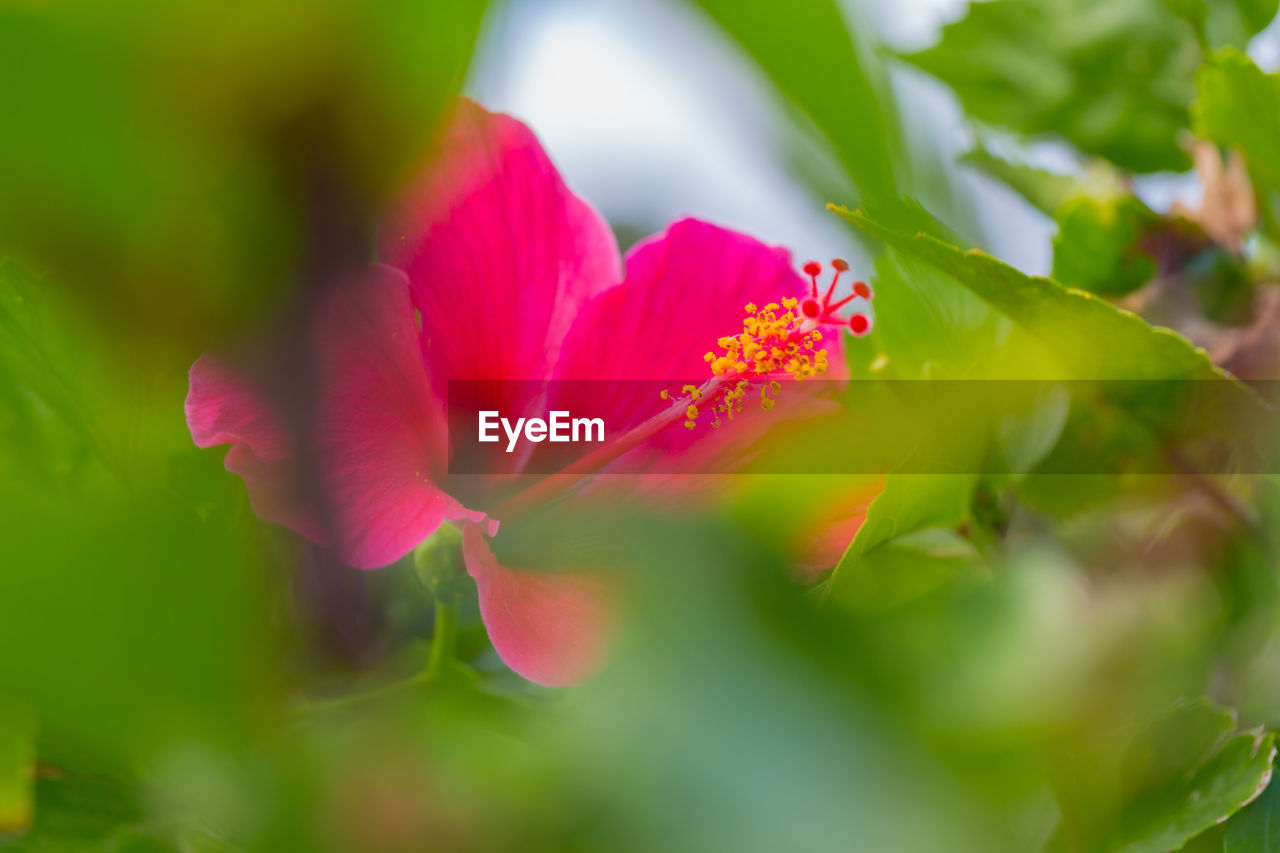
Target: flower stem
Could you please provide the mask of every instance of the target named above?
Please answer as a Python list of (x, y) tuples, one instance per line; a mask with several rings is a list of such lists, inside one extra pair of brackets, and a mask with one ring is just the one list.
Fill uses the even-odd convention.
[(437, 596), (435, 604), (435, 623), (425, 676), (426, 680), (431, 681), (438, 679), (452, 658), (456, 644), (457, 630), (457, 602), (443, 600)]

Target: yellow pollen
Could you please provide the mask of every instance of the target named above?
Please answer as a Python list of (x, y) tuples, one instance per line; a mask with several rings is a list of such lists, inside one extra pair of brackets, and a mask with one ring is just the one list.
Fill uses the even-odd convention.
[[(719, 427), (722, 416), (730, 420), (743, 409), (745, 395), (750, 388), (759, 388), (762, 409), (773, 409), (777, 402), (768, 395), (780, 392), (781, 386), (776, 380), (777, 374), (786, 373), (798, 381), (823, 374), (828, 367), (826, 350), (818, 348), (822, 337), (821, 331), (804, 329), (805, 320), (793, 311), (800, 301), (795, 297), (784, 297), (780, 303), (770, 302), (760, 308), (754, 303), (746, 304), (741, 334), (719, 337), (717, 344), (720, 350), (706, 353), (703, 358), (715, 376), (724, 377), (726, 384), (711, 400), (712, 426)], [(694, 405), (688, 405), (685, 426), (691, 430), (695, 427), (699, 409)], [(682, 393), (697, 401), (703, 396), (693, 385), (685, 385)]]

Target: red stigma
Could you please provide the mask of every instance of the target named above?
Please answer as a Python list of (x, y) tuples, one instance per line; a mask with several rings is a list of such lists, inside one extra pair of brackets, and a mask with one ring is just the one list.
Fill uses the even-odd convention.
[(818, 276), (823, 271), (823, 265), (815, 261), (806, 262), (801, 269), (811, 279), (810, 295), (799, 299), (798, 305), (791, 303), (810, 330), (823, 325), (846, 325), (854, 335), (862, 336), (870, 332), (874, 320), (869, 313), (856, 312), (847, 319), (837, 316), (836, 312), (845, 305), (859, 298), (869, 303), (873, 296), (871, 288), (863, 281), (854, 282), (851, 293), (840, 299), (833, 299), (841, 274), (850, 270), (850, 264), (843, 258), (835, 258), (830, 262), (834, 272), (824, 293), (819, 293)]

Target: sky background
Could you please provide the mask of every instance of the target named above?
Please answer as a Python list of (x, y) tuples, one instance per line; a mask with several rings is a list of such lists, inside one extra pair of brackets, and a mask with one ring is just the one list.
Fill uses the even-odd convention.
[[(778, 104), (769, 85), (699, 13), (671, 0), (514, 0), (501, 9), (484, 36), (468, 90), (490, 108), (510, 113), (531, 124), (575, 191), (587, 198), (614, 224), (649, 232), (682, 215), (699, 216), (793, 249), (797, 261), (845, 256), (857, 263), (863, 257), (850, 233), (788, 169), (789, 145)], [(948, 88), (901, 63), (891, 63), (890, 71), (908, 141), (933, 146), (945, 170), (941, 175), (977, 222), (948, 222), (979, 236), (991, 252), (1029, 273), (1047, 274), (1051, 265), (1052, 222), (1008, 190), (952, 162), (971, 145), (972, 135)], [(850, 17), (896, 50), (920, 49), (933, 44), (942, 25), (963, 16), (966, 0), (865, 0), (847, 5)], [(1136, 190), (1153, 207), (1165, 209), (1176, 197), (1193, 204), (1198, 196), (1197, 182), (1184, 176), (1157, 175), (1142, 178)], [(1079, 165), (1067, 147), (1044, 141), (1026, 149), (1024, 159), (1046, 168), (1070, 172)], [(1274, 25), (1256, 39), (1250, 52), (1268, 71), (1280, 64), (1280, 30)]]

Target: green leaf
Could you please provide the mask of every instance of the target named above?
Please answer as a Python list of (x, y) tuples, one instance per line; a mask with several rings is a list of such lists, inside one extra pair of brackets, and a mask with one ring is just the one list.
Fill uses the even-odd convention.
[(998, 361), (991, 359), (998, 341), (1008, 337), (1011, 324), (970, 291), (957, 287), (944, 273), (908, 254), (890, 250), (877, 258), (874, 280), (877, 321), (870, 335), (848, 341), (847, 353), (852, 373), (856, 378), (931, 379), (979, 378)]
[[(895, 447), (905, 440), (903, 451), (917, 461), (926, 457), (937, 461), (939, 471), (954, 470), (956, 474), (897, 474), (886, 477), (883, 493), (869, 506), (867, 517), (834, 571), (829, 588), (835, 595), (851, 595), (856, 580), (875, 570), (874, 565), (858, 566), (879, 548), (903, 536), (927, 529), (956, 527), (968, 518), (970, 499), (989, 441), (1012, 464), (1024, 465), (1049, 449), (1026, 429), (1043, 430), (1061, 415), (1058, 401), (1044, 400), (1020, 409), (1006, 400), (984, 411), (976, 422), (953, 420), (949, 429), (917, 434), (915, 425), (934, 421), (928, 413), (937, 402), (913, 400), (905, 390), (916, 383), (875, 383), (871, 380), (977, 380), (1038, 375), (1047, 364), (1047, 355), (1029, 335), (971, 291), (957, 286), (943, 270), (896, 247), (878, 257), (875, 278), (877, 322), (872, 335), (848, 342), (851, 374), (860, 381), (850, 387), (851, 410), (861, 412), (858, 446)], [(895, 207), (891, 215), (905, 227), (935, 228), (927, 214), (907, 205)]]
[(967, 517), (976, 477), (968, 474), (944, 475), (901, 474), (886, 476), (883, 492), (868, 506), (866, 518), (832, 574), (828, 589), (829, 594), (839, 596), (844, 594), (843, 586), (853, 583), (857, 565), (872, 552), (899, 537), (930, 528), (945, 528), (959, 526)]
[(1131, 192), (1118, 171), (1097, 160), (1082, 180), (1057, 174), (1000, 158), (979, 147), (960, 159), (1010, 187), (1060, 225), (1054, 240), (1053, 278), (1068, 286), (1110, 296), (1124, 295), (1146, 283), (1156, 271), (1155, 261), (1140, 247), (1141, 238), (1161, 223), (1161, 219)]
[[(356, 10), (347, 3), (321, 0), (288, 8), (246, 3), (233, 14), (201, 4), (124, 2), (107, 9), (0, 5), (0, 90), (4, 90), (7, 130), (0, 138), (0, 250), (51, 272), (47, 287), (65, 289), (73, 303), (133, 347), (155, 340), (187, 345), (245, 321), (280, 295), (302, 259), (311, 214), (303, 187), (318, 174), (344, 198), (342, 216), (355, 224), (420, 161), (442, 116), (461, 83), (485, 9), (482, 0), (441, 3), (387, 2)], [(296, 183), (277, 179), (280, 174), (295, 174)]]
[(842, 607), (867, 613), (888, 613), (958, 582), (977, 577), (986, 578), (986, 570), (980, 567), (976, 550), (970, 542), (954, 532), (940, 528), (917, 531), (885, 543), (859, 558), (855, 570), (852, 566), (835, 582), (835, 575), (826, 587), (826, 594)]
[[(1235, 712), (1202, 699), (1179, 703), (1137, 733), (1120, 752), (1118, 763), (1110, 757), (1115, 750), (1101, 733), (1092, 733), (1098, 740), (1083, 750), (1090, 757), (1080, 764), (1079, 746), (1072, 752), (1076, 759), (1054, 788), (1077, 850), (1092, 853), (1163, 853), (1177, 849), (1221, 823), (1258, 797), (1270, 780), (1275, 749), (1274, 736), (1259, 730), (1237, 732)], [(1060, 826), (1050, 849), (1063, 849), (1064, 833)], [(1207, 836), (1202, 846), (1212, 850), (1218, 839)]]
[(1177, 143), (1178, 132), (1189, 125), (1187, 106), (1193, 94), (1193, 75), (1202, 55), (1192, 27), (1170, 15), (1158, 0), (993, 0), (971, 4), (966, 17), (945, 27), (939, 44), (904, 58), (947, 83), (973, 117), (1028, 135), (1057, 134), (1085, 153), (1103, 156), (1125, 169), (1140, 172), (1187, 169), (1191, 161)]
[(888, 199), (897, 196), (894, 155), (899, 152), (897, 120), (883, 73), (871, 49), (859, 41), (846, 23), (845, 10), (831, 0), (797, 0), (787, 4), (784, 15), (765, 4), (745, 3), (738, 0), (693, 0), (760, 65), (781, 94), (813, 121), (861, 192), (871, 199)]
[(1280, 785), (1269, 784), (1261, 795), (1231, 819), (1226, 825), (1224, 853), (1280, 853)]
[(1187, 21), (1193, 28), (1202, 42), (1213, 47), (1233, 46), (1244, 49), (1251, 37), (1264, 29), (1277, 14), (1278, 0), (1164, 0), (1166, 6), (1176, 15)]
[(1142, 286), (1154, 275), (1156, 268), (1154, 260), (1138, 248), (1140, 238), (1159, 218), (1131, 193), (1112, 198), (1076, 197), (1065, 203), (1055, 214), (1060, 229), (1054, 240), (1053, 278), (1066, 285), (1108, 296), (1124, 295)]
[[(834, 212), (892, 247), (935, 266), (1049, 346), (1070, 370), (1071, 378), (1101, 380), (1184, 379), (1222, 379), (1227, 376), (1212, 363), (1205, 352), (1171, 330), (1151, 326), (1138, 316), (1080, 290), (1073, 290), (1047, 278), (1029, 276), (977, 249), (965, 251), (925, 233), (911, 234), (885, 226), (867, 212), (832, 206)], [(1098, 341), (1107, 341), (1106, 347), (1097, 346)]]
[(959, 162), (966, 164), (1004, 184), (1022, 196), (1026, 201), (1046, 215), (1053, 216), (1060, 206), (1078, 192), (1078, 183), (1075, 179), (1022, 163), (1009, 160), (992, 153), (980, 145), (960, 157)]
[[(88, 411), (82, 390), (78, 388), (67, 365), (66, 340), (73, 336), (42, 313), (38, 299), (39, 282), (12, 260), (4, 257), (0, 262), (0, 395), (10, 397), (14, 414), (11, 427), (16, 431), (25, 427), (24, 439), (38, 438), (42, 443), (49, 441), (54, 418), (86, 446), (103, 455), (104, 449), (96, 434), (96, 427)], [(0, 467), (6, 462), (30, 464), (32, 460), (5, 460), (0, 456)]]
[(1182, 707), (1137, 738), (1128, 752), (1126, 804), (1113, 840), (1114, 848), (1129, 853), (1158, 853), (1179, 848), (1192, 837), (1222, 821), (1256, 798), (1270, 781), (1275, 750), (1274, 736), (1258, 730), (1234, 735), (1235, 714), (1202, 701)]
[(1208, 58), (1196, 78), (1198, 97), (1192, 109), (1196, 133), (1224, 146), (1240, 149), (1257, 185), (1272, 190), (1280, 190), (1280, 76), (1264, 74), (1248, 56), (1237, 50), (1228, 48), (1217, 52)]
[(29, 826), (32, 813), (32, 786), (35, 767), (35, 724), (33, 716), (29, 712), (0, 702), (0, 836), (21, 832)]
[(1199, 699), (1193, 702), (1180, 704), (1138, 734), (1130, 744), (1126, 752), (1123, 770), (1123, 783), (1126, 796), (1135, 797), (1147, 790), (1177, 783), (1181, 777), (1220, 750), (1224, 740), (1234, 732), (1236, 723), (1233, 711), (1210, 704), (1207, 700)]
[(170, 853), (221, 853), (237, 849), (194, 820), (154, 820), (148, 814), (136, 786), (112, 779), (65, 774), (52, 769), (38, 780), (36, 788), (36, 820), (28, 833), (7, 839), (0, 834), (0, 851), (7, 853)]
[(111, 781), (71, 776), (65, 777), (55, 773), (40, 778), (36, 787), (38, 806), (35, 823), (29, 833), (5, 843), (0, 840), (0, 850), (26, 851), (30, 853), (81, 850), (103, 850), (123, 833), (142, 822), (142, 814), (135, 792), (127, 786)]
[[(1222, 447), (1221, 434), (1242, 435), (1240, 425), (1261, 414), (1260, 403), (1250, 390), (1215, 367), (1204, 351), (1170, 330), (1151, 326), (1141, 318), (1083, 291), (1066, 288), (1051, 279), (1028, 276), (979, 250), (964, 250), (925, 233), (912, 233), (885, 225), (868, 213), (833, 207), (837, 213), (905, 255), (910, 255), (944, 273), (955, 287), (972, 292), (1034, 339), (1055, 358), (1047, 367), (1015, 355), (1031, 367), (1019, 377), (1046, 380), (1089, 380), (1071, 384), (1074, 400), (1059, 442), (1019, 488), (1022, 500), (1057, 514), (1069, 514), (1117, 495), (1123, 489), (1151, 488), (1155, 481), (1149, 474), (1181, 468), (1223, 464), (1213, 453)], [(1231, 442), (1231, 452), (1243, 455), (1260, 452), (1247, 441)], [(1079, 471), (1095, 471), (1095, 476), (1081, 477)], [(1139, 476), (1123, 479), (1126, 471)]]

